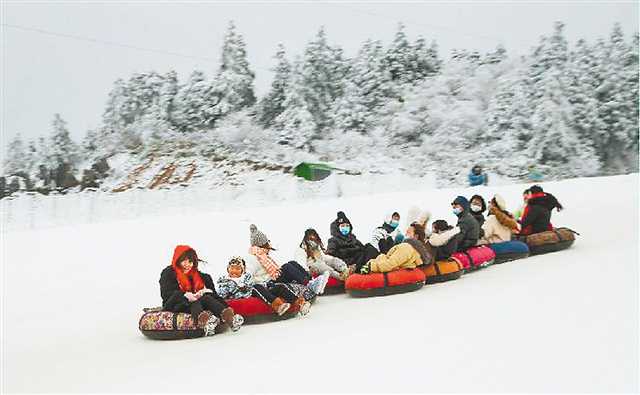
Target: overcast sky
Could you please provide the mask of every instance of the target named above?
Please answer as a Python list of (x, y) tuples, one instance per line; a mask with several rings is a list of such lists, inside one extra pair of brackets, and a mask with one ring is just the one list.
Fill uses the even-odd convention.
[[(399, 22), (404, 22), (411, 40), (420, 35), (437, 41), (444, 56), (452, 47), (488, 51), (503, 43), (510, 55), (527, 53), (530, 47), (536, 44), (540, 35), (549, 33), (555, 20), (566, 22), (566, 34), (571, 44), (581, 37), (591, 40), (609, 35), (614, 22), (620, 22), (627, 37), (638, 30), (638, 2), (460, 2), (227, 2), (69, 2), (2, 2), (2, 156), (7, 142), (19, 132), (27, 139), (50, 133), (53, 114), (57, 112), (68, 122), (73, 137), (79, 142), (88, 129), (98, 127), (110, 87), (117, 78), (128, 78), (132, 73), (153, 70), (162, 73), (176, 69), (182, 82), (194, 68), (211, 75), (216, 71), (223, 36), (229, 20), (233, 20), (246, 41), (250, 63), (256, 74), (255, 88), (259, 96), (267, 90), (271, 81), (274, 52), (279, 41), (284, 44), (289, 55), (301, 53), (305, 45), (323, 24), (331, 42), (342, 46), (348, 55), (353, 55), (366, 38), (381, 39), (386, 45), (391, 39)], [(110, 42), (122, 45), (161, 51), (155, 52), (52, 35), (45, 32)]]

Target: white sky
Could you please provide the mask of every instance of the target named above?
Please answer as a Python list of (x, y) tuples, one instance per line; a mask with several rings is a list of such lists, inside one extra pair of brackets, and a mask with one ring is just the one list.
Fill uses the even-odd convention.
[[(49, 134), (53, 114), (57, 112), (68, 122), (73, 137), (79, 141), (89, 128), (98, 127), (110, 87), (117, 78), (127, 78), (134, 72), (153, 70), (163, 73), (174, 68), (182, 82), (193, 69), (204, 70), (210, 77), (217, 68), (222, 39), (229, 20), (234, 20), (238, 30), (245, 38), (250, 62), (256, 76), (255, 87), (259, 96), (270, 86), (276, 43), (283, 42), (290, 56), (301, 53), (305, 45), (323, 24), (331, 42), (342, 46), (348, 55), (353, 55), (366, 38), (380, 39), (385, 43), (390, 42), (399, 21), (405, 22), (411, 40), (422, 34), (427, 40), (436, 39), (444, 56), (452, 47), (489, 51), (502, 42), (510, 55), (526, 53), (537, 42), (540, 35), (549, 33), (555, 20), (564, 21), (566, 34), (571, 44), (583, 36), (590, 41), (609, 35), (614, 22), (620, 22), (627, 37), (638, 30), (638, 2), (632, 2), (412, 2), (181, 2), (142, 1), (134, 2), (2, 2), (2, 114), (2, 156), (6, 144), (18, 131), (27, 139)], [(16, 25), (63, 34), (205, 58), (196, 59), (66, 38), (5, 26)]]

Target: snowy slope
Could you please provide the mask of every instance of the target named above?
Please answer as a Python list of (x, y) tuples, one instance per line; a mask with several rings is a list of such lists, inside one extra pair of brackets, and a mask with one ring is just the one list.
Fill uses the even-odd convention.
[(542, 185), (565, 205), (566, 210), (553, 214), (553, 224), (569, 226), (582, 234), (571, 249), (492, 267), (464, 276), (460, 280), (426, 287), (417, 292), (380, 298), (356, 299), (343, 295), (321, 297), (307, 317), (243, 328), (240, 332), (186, 341), (162, 342), (145, 339), (136, 328), (142, 307), (159, 305), (158, 275), (168, 263), (175, 243), (189, 243), (210, 263), (203, 269), (217, 275), (231, 255), (246, 252), (250, 223), (255, 223), (273, 242), (281, 259), (290, 258), (306, 227), (317, 227), (324, 239), (337, 210), (344, 210), (355, 225), (354, 232), (364, 241), (389, 208), (405, 213), (412, 203), (431, 210), (435, 217), (453, 221), (449, 203), (459, 193), (469, 196), (478, 191), (488, 198), (495, 192), (502, 193), (512, 210), (520, 203), (523, 185), (395, 192), (221, 210), (207, 209), (207, 201), (194, 202), (201, 210), (38, 230), (15, 230), (2, 232), (2, 352), (3, 392), (326, 392), (579, 391), (638, 391), (638, 174), (626, 176), (570, 180)]

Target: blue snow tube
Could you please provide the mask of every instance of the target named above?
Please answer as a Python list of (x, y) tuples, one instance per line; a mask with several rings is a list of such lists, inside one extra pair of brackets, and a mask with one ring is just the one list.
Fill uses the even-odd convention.
[(505, 242), (491, 244), (487, 245), (495, 252), (496, 256), (494, 264), (498, 264), (518, 259), (526, 258), (530, 255), (530, 251), (528, 245), (521, 241), (514, 240)]

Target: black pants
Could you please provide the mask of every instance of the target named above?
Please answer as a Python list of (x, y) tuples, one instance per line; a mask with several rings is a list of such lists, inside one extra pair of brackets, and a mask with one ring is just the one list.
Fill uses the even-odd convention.
[(206, 294), (196, 301), (189, 304), (190, 312), (195, 321), (198, 317), (198, 316), (203, 310), (207, 310), (212, 312), (216, 317), (221, 317), (221, 312), (229, 306), (223, 301), (217, 299), (210, 294)]
[(278, 297), (283, 299), (289, 303), (293, 303), (298, 297), (295, 293), (291, 291), (287, 285), (282, 283), (277, 283), (275, 284), (271, 284), (267, 286), (260, 284), (254, 285), (252, 293), (256, 296), (262, 299), (265, 303), (270, 304)]
[(294, 261), (290, 261), (280, 267), (281, 271), (281, 274), (278, 279), (275, 280), (276, 283), (296, 283), (302, 285), (306, 285), (310, 281), (311, 277), (301, 265)]
[(358, 273), (363, 266), (370, 260), (376, 258), (380, 253), (374, 246), (367, 242), (364, 246), (354, 259), (354, 262), (356, 266), (356, 273)]

